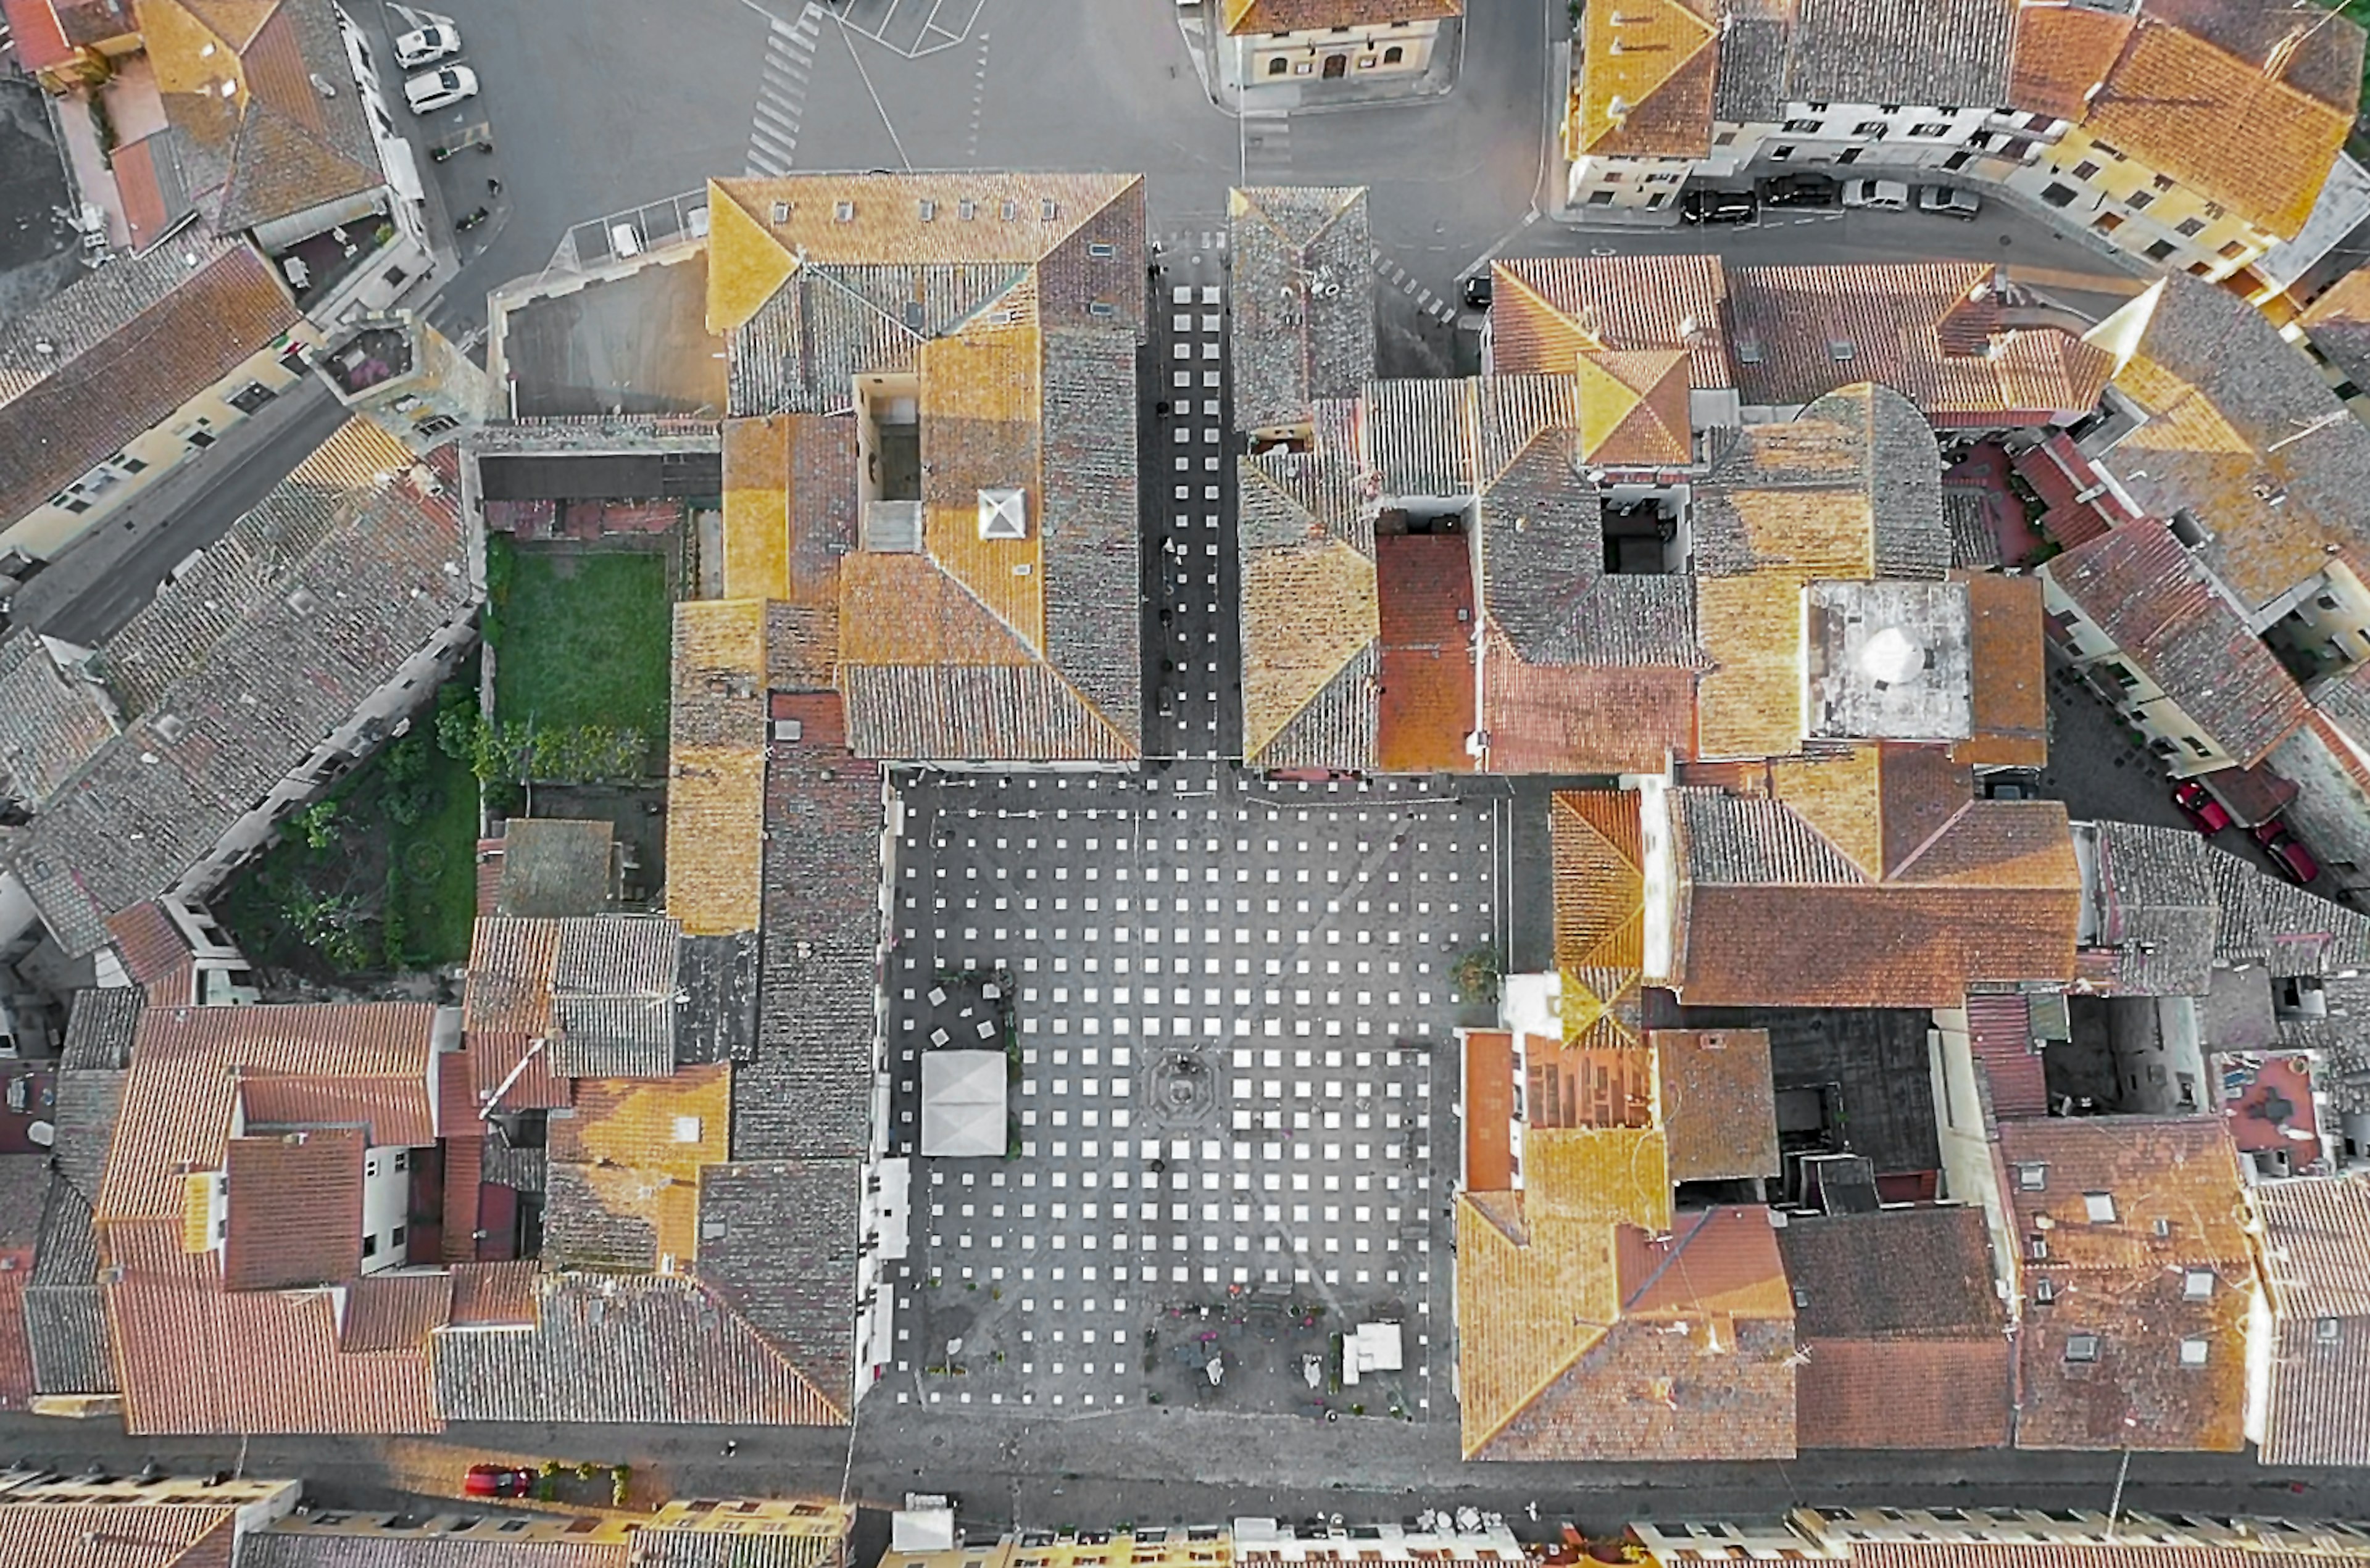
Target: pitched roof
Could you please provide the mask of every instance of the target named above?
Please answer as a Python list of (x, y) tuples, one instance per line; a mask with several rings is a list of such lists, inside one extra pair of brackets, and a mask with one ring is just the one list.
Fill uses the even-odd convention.
[(1873, 1006), (1956, 1006), (1976, 980), (2072, 978), (2082, 882), (2062, 805), (1974, 800), (1969, 773), (1926, 750), (1864, 747), (1847, 756), (1770, 765), (1771, 798), (1749, 798), (1694, 785), (1673, 791), (1673, 817), (1683, 883), (1674, 981), (1690, 1004)]
[(1372, 530), (1361, 512), (1317, 514), (1294, 493), (1298, 455), (1280, 450), (1239, 460), (1238, 493), (1244, 722), (1247, 761), (1257, 767), (1373, 768), (1376, 742), (1380, 618)]
[[(1134, 349), (1143, 332), (1144, 206), (1140, 177), (985, 175), (812, 177), (713, 182), (709, 325), (730, 338), (735, 416), (848, 412), (861, 374), (911, 375), (918, 418), (920, 549), (860, 548), (838, 558), (835, 623), (821, 602), (855, 750), (868, 757), (1119, 761), (1135, 754), (1140, 726), (1138, 630), (1133, 618), (1107, 613), (1137, 588)], [(726, 558), (765, 559), (786, 524), (796, 536), (816, 522), (752, 505), (727, 509), (728, 533), (758, 529), (759, 544), (726, 544)], [(978, 523), (983, 493), (1019, 488), (1029, 518), (1025, 538), (986, 537)], [(842, 446), (840, 484), (855, 488), (854, 452)]]
[(731, 1132), (731, 1067), (718, 1064), (680, 1068), (670, 1077), (647, 1081), (586, 1080), (577, 1083), (571, 1108), (553, 1115), (548, 1123), (544, 1254), (554, 1266), (648, 1271), (686, 1268), (698, 1251), (697, 1203), (701, 1168), (727, 1157)]
[(674, 605), (667, 808), (667, 910), (687, 933), (705, 935), (755, 930), (759, 921), (765, 835), (764, 790), (768, 722), (765, 695), (767, 681), (768, 617), (760, 601), (687, 601)]
[(797, 1367), (818, 1391), (842, 1409), (852, 1405), (857, 1371), (850, 1326), (857, 1317), (857, 1264), (860, 1241), (863, 1166), (857, 1159), (711, 1163), (700, 1173), (698, 1196), (699, 1247), (697, 1274), (715, 1292)]
[(516, 1538), (427, 1534), (373, 1535), (339, 1533), (334, 1529), (271, 1528), (247, 1534), (240, 1546), (237, 1568), (624, 1568), (641, 1562), (633, 1538), (593, 1541), (578, 1537)]
[(1715, 20), (1684, 0), (1645, 0), (1624, 7), (1593, 6), (1583, 9), (1577, 42), (1582, 63), (1568, 123), (1567, 156), (1701, 156), (1710, 146), (1714, 78), (1720, 53), (1719, 32)]
[[(2028, 1302), (2019, 1349), (2022, 1393), (2016, 1435), (2019, 1447), (2237, 1449), (2242, 1446), (2246, 1399), (2246, 1318), (2255, 1276), (2238, 1158), (2221, 1118), (2127, 1116), (2003, 1122), (1997, 1128), (2005, 1189)], [(2184, 1360), (2184, 1341), (2203, 1345), (2203, 1364)], [(2043, 1280), (2051, 1299), (2039, 1304)]]
[(2142, 507), (2160, 518), (2187, 509), (2206, 534), (2197, 555), (2250, 614), (2260, 612), (2341, 557), (2360, 569), (2370, 563), (2370, 538), (2358, 498), (2370, 488), (2370, 428), (2346, 411), (2315, 365), (2246, 302), (2214, 285), (2177, 273), (2153, 286), (2093, 329), (2090, 338), (2116, 353), (2115, 384), (2151, 418), (2099, 458)]
[(2307, 306), (2299, 319), (2307, 338), (2348, 379), (2359, 385), (2370, 383), (2370, 264), (2350, 270)]
[(2100, 988), (2111, 993), (2149, 996), (2206, 995), (2216, 966), (2221, 901), (2208, 862), (2216, 855), (2193, 830), (2104, 821), (2080, 829), (2092, 838), (2096, 871), (2096, 945), (2114, 952), (2114, 971)]
[(534, 818), (509, 818), (500, 843), (494, 907), (480, 913), (525, 918), (588, 916), (603, 913), (612, 902), (615, 826), (604, 819)]
[(1674, 1182), (1747, 1179), (1777, 1175), (1781, 1172), (1769, 1036), (1766, 1030), (1655, 1030), (1648, 1037), (1657, 1055), (1661, 1123), (1665, 1128), (1669, 1174)]
[(143, 1502), (136, 1504), (19, 1503), (0, 1505), (0, 1561), (42, 1564), (44, 1568), (232, 1568), (237, 1514), (236, 1507)]
[(1680, 349), (1622, 350), (1585, 349), (1576, 357), (1580, 424), (1579, 455), (1583, 462), (1614, 465), (1685, 464), (1694, 455), (1689, 418), (1688, 355)]
[(706, 1285), (676, 1276), (541, 1276), (532, 1327), (452, 1324), (435, 1331), (432, 1352), (438, 1407), (452, 1420), (653, 1424), (838, 1425), (846, 1413)]
[(1627, 791), (1559, 791), (1549, 797), (1549, 821), (1553, 867), (1555, 958), (1561, 979), (1566, 1038), (1578, 1039), (1609, 1013), (1632, 1044), (1639, 1035), (1637, 987), (1644, 961), (1644, 855), (1639, 795)]
[(364, 1157), (370, 1136), (362, 1127), (329, 1127), (238, 1137), (228, 1139), (224, 1159), (227, 1226), (222, 1262), (224, 1288), (272, 1289), (344, 1282), (360, 1273)]
[(52, 655), (49, 645), (34, 633), (26, 630), (0, 641), (0, 788), (30, 810), (42, 807), (120, 728), (120, 720), (103, 685), (68, 671)]
[(1725, 388), (1736, 384), (1726, 336), (1729, 275), (1720, 258), (1710, 254), (1648, 257), (1521, 258), (1494, 260), (1490, 336), (1493, 370), (1501, 374), (1568, 372), (1577, 353), (1593, 347), (1616, 350), (1685, 349), (1689, 356), (1691, 385), (1697, 389)]
[(1307, 424), (1314, 401), (1356, 396), (1375, 375), (1375, 281), (1364, 188), (1261, 187), (1229, 190), (1234, 315), (1229, 338), (1235, 425), (1245, 431)]
[(1789, 42), (1785, 96), (1791, 100), (1851, 103), (1910, 102), (1972, 106), (2008, 106), (2010, 45), (2016, 0), (1947, 0), (1939, 6), (1910, 0), (1799, 0)]
[(1973, 736), (1951, 749), (1952, 759), (1980, 766), (2043, 766), (2047, 761), (2050, 721), (2045, 674), (2042, 587), (2037, 578), (1981, 573), (1963, 578), (1969, 612)]
[(179, 135), (188, 176), (210, 223), (222, 233), (245, 229), (382, 186), (386, 179), (333, 7), (327, 0), (260, 0), (228, 7), (204, 0), (138, 0), (139, 27), (167, 119)]
[(2003, 1344), (2007, 1312), (1995, 1289), (1990, 1244), (1983, 1210), (1975, 1205), (1896, 1208), (1838, 1216), (1794, 1215), (1777, 1235), (1795, 1296), (1797, 1330), (1807, 1341), (1986, 1339)]
[(2134, 24), (2136, 14), (2057, 0), (2024, 0), (2016, 12), (2008, 104), (2065, 120), (2080, 120), (2091, 92), (2104, 81), (2122, 52)]
[(766, 770), (763, 923), (757, 1039), (753, 1053), (736, 1060), (733, 1078), (733, 1156), (744, 1160), (857, 1158), (869, 1149), (877, 955), (884, 934), (878, 898), (881, 788), (878, 767), (849, 753), (835, 697), (818, 693), (776, 697), (775, 712), (800, 722), (800, 739), (775, 744)]
[(675, 1068), (675, 1019), (679, 1008), (678, 956), (683, 928), (670, 917), (611, 914), (526, 921), (500, 917), (478, 920), (474, 933), (464, 1014), (470, 1036), (487, 1040), (488, 1049), (472, 1049), (472, 1082), (481, 1105), (500, 1090), (519, 1059), (494, 1042), (523, 1037), (547, 1041), (529, 1081), (512, 1082), (501, 1101), (506, 1107), (531, 1104), (551, 1092), (549, 1078), (665, 1078)]
[[(260, 254), (244, 241), (193, 235), (176, 246), (115, 263), (79, 281), (0, 332), (0, 532), (287, 332), (302, 319)], [(52, 555), (72, 535), (27, 539), (34, 553)]]
[(2370, 1182), (2354, 1175), (2268, 1183), (2254, 1189), (2252, 1196), (2261, 1222), (2264, 1274), (2275, 1319), (2268, 1403), (2260, 1445), (2264, 1462), (2283, 1464), (2370, 1464), (2370, 1440), (2357, 1417), (2370, 1393)]
[(8, 852), (51, 932), (72, 956), (88, 954), (108, 941), (107, 918), (174, 888), (197, 862), (409, 660), (474, 611), (454, 489), (366, 418), (342, 427), (103, 646), (99, 663), (130, 727), (104, 744)]
[(2150, 519), (2119, 527), (2042, 565), (2050, 581), (2119, 648), (2135, 669), (2165, 692), (2173, 703), (2243, 767), (2256, 763), (2303, 721), (2308, 707), (2302, 691), (2165, 523)]
[(1306, 29), (1455, 18), (1464, 15), (1465, 0), (1223, 0), (1222, 22), (1230, 36), (1281, 33)]
[(1470, 637), (1472, 619), (1472, 580), (1467, 540), (1454, 535), (1405, 535), (1376, 539), (1380, 693), (1375, 761), (1384, 772), (1471, 771), (1466, 738), (1474, 727), (1474, 681)]
[[(2144, 11), (2082, 120), (2084, 130), (2208, 195), (2249, 221), (2284, 238), (2293, 237), (2309, 216), (2349, 130), (2357, 98), (2364, 35), (2357, 23), (2315, 6), (2305, 12), (2261, 3), (2228, 6), (2236, 16), (2279, 14), (2284, 25), (2224, 27), (2221, 39)], [(2336, 102), (2288, 77), (2292, 61), (2342, 76), (2341, 101)], [(2213, 126), (2248, 124), (2247, 136), (2215, 135)], [(2319, 40), (2299, 51), (2300, 39)]]
[[(2056, 326), (2010, 326), (2004, 315), (2006, 284), (1998, 269), (1976, 262), (1735, 267), (1728, 270), (1736, 385), (1743, 402), (1781, 406), (1807, 403), (1850, 383), (1867, 381), (1898, 391), (1934, 425), (1995, 425), (2017, 414), (2037, 422), (2068, 418), (2094, 408), (2111, 363), (2105, 353)], [(1829, 7), (1840, 16), (1868, 10), (1863, 5), (1838, 0)], [(1850, 94), (1812, 93), (1794, 97), (1857, 102)], [(1905, 6), (1945, 19), (1952, 7)], [(1990, 99), (1944, 97), (1919, 101), (1974, 103)], [(1993, 0), (1972, 0), (1980, 7), (2003, 11)]]

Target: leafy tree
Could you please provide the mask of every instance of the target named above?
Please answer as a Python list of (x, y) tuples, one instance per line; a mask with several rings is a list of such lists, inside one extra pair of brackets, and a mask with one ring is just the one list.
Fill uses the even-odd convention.
[(1468, 951), (1458, 959), (1451, 972), (1458, 991), (1469, 1001), (1487, 1004), (1495, 1002), (1499, 998), (1502, 968), (1501, 958), (1493, 948), (1485, 945)]

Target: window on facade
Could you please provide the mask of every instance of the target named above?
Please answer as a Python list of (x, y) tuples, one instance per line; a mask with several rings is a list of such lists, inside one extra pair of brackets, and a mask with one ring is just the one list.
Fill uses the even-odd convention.
[(2111, 234), (2122, 226), (2124, 220), (2122, 215), (2111, 212), (2103, 212), (2093, 220), (2091, 227), (2103, 234)]
[(2052, 182), (2043, 190), (2042, 199), (2049, 205), (2062, 208), (2070, 203), (2077, 194), (2074, 189), (2061, 183)]
[(1801, 119), (1786, 120), (1780, 129), (1789, 133), (1813, 134), (1818, 131), (1820, 123), (1817, 120)]
[(1593, 206), (1609, 206), (1613, 202), (1616, 193), (1608, 189), (1600, 189), (1589, 193), (1588, 204)]
[(2211, 749), (2193, 737), (2182, 737), (2184, 743), (2195, 756), (2202, 758), (2209, 757), (2214, 754)]
[(1947, 122), (1922, 122), (1912, 127), (1910, 134), (1916, 137), (1932, 138), (1945, 137), (1950, 134), (1950, 127)]
[(254, 414), (276, 396), (273, 390), (260, 383), (251, 383), (227, 400), (231, 406), (248, 415)]
[(405, 1244), (407, 1237), (406, 1226), (398, 1225), (392, 1229), (390, 1239), (392, 1246), (400, 1247)]
[(2149, 245), (2146, 248), (2145, 254), (2150, 260), (2162, 261), (2171, 257), (2177, 248), (2173, 242), (2159, 240)]
[(1398, 64), (1403, 63), (1405, 57), (1403, 46), (1391, 45), (1386, 47), (1384, 52), (1384, 61), (1386, 64)]
[(2095, 162), (2086, 159), (2076, 166), (2072, 172), (2076, 178), (2086, 180), (2093, 178), (2100, 172), (2100, 166)]
[(376, 1255), (378, 1249), (378, 1242), (375, 1235), (365, 1235), (362, 1239), (361, 1252), (362, 1257), (369, 1258)]
[(1279, 56), (1271, 59), (1268, 67), (1268, 74), (1272, 75), (1287, 74), (1289, 63), (1285, 58)]
[(2205, 225), (2204, 220), (2194, 217), (2183, 220), (2176, 225), (2176, 231), (2183, 236), (2192, 237), (2202, 232)]
[(1716, 145), (1726, 145), (1732, 144), (1735, 139), (1735, 132), (1721, 132), (1717, 133), (1714, 140)]
[(1773, 149), (1770, 155), (1773, 161), (1786, 161), (1791, 158), (1795, 151), (1794, 146), (1782, 144)]
[(1886, 122), (1880, 120), (1859, 122), (1855, 128), (1855, 133), (1864, 138), (1872, 139), (1881, 139), (1886, 134), (1887, 127)]
[(2223, 245), (2219, 249), (2218, 254), (2225, 258), (2236, 260), (2243, 257), (2246, 252), (2246, 246), (2240, 241), (2233, 240)]
[(2070, 1363), (2092, 1363), (2098, 1361), (2100, 1345), (2099, 1335), (2088, 1333), (2077, 1333), (2069, 1336), (2065, 1350), (2065, 1360)]
[(202, 429), (190, 431), (183, 439), (191, 446), (201, 449), (213, 444), (216, 438), (209, 431)]
[(2135, 191), (2127, 200), (2127, 204), (2134, 210), (2143, 210), (2152, 204), (2154, 198), (2153, 193), (2146, 191)]

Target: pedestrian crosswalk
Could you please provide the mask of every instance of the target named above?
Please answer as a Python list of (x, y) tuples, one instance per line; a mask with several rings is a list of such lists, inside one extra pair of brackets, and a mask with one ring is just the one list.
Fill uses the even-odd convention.
[(1292, 183), (1291, 121), (1282, 114), (1257, 114), (1246, 112), (1241, 119), (1243, 181), (1247, 187)]
[(771, 19), (759, 95), (753, 115), (747, 169), (753, 175), (786, 175), (792, 170), (806, 93), (811, 77), (823, 12), (818, 4), (805, 4), (795, 22)]
[(1418, 310), (1440, 322), (1445, 323), (1454, 320), (1456, 313), (1454, 301), (1446, 296), (1434, 294), (1398, 264), (1387, 259), (1378, 248), (1370, 253), (1374, 269), (1379, 278), (1406, 295)]

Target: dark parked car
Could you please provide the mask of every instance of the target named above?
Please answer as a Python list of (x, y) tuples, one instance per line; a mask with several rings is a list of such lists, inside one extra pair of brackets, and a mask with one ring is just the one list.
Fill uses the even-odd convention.
[(1698, 189), (1687, 192), (1681, 204), (1684, 222), (1700, 223), (1740, 223), (1752, 222), (1757, 215), (1757, 201), (1750, 191)]
[(1464, 281), (1462, 291), (1463, 303), (1467, 309), (1484, 313), (1490, 309), (1493, 297), (1493, 280), (1490, 271), (1485, 270), (1467, 277)]
[(1761, 200), (1773, 208), (1797, 207), (1814, 208), (1833, 208), (1839, 200), (1839, 187), (1835, 180), (1817, 174), (1798, 173), (1776, 177), (1761, 182)]
[(2233, 818), (2228, 811), (2201, 781), (2192, 779), (2178, 783), (2171, 793), (2174, 803), (2186, 814), (2203, 834), (2213, 834), (2231, 826)]
[(2254, 836), (2275, 864), (2291, 879), (2299, 884), (2307, 884), (2318, 878), (2321, 869), (2315, 856), (2286, 828), (2284, 822), (2275, 818), (2257, 825), (2253, 830)]

